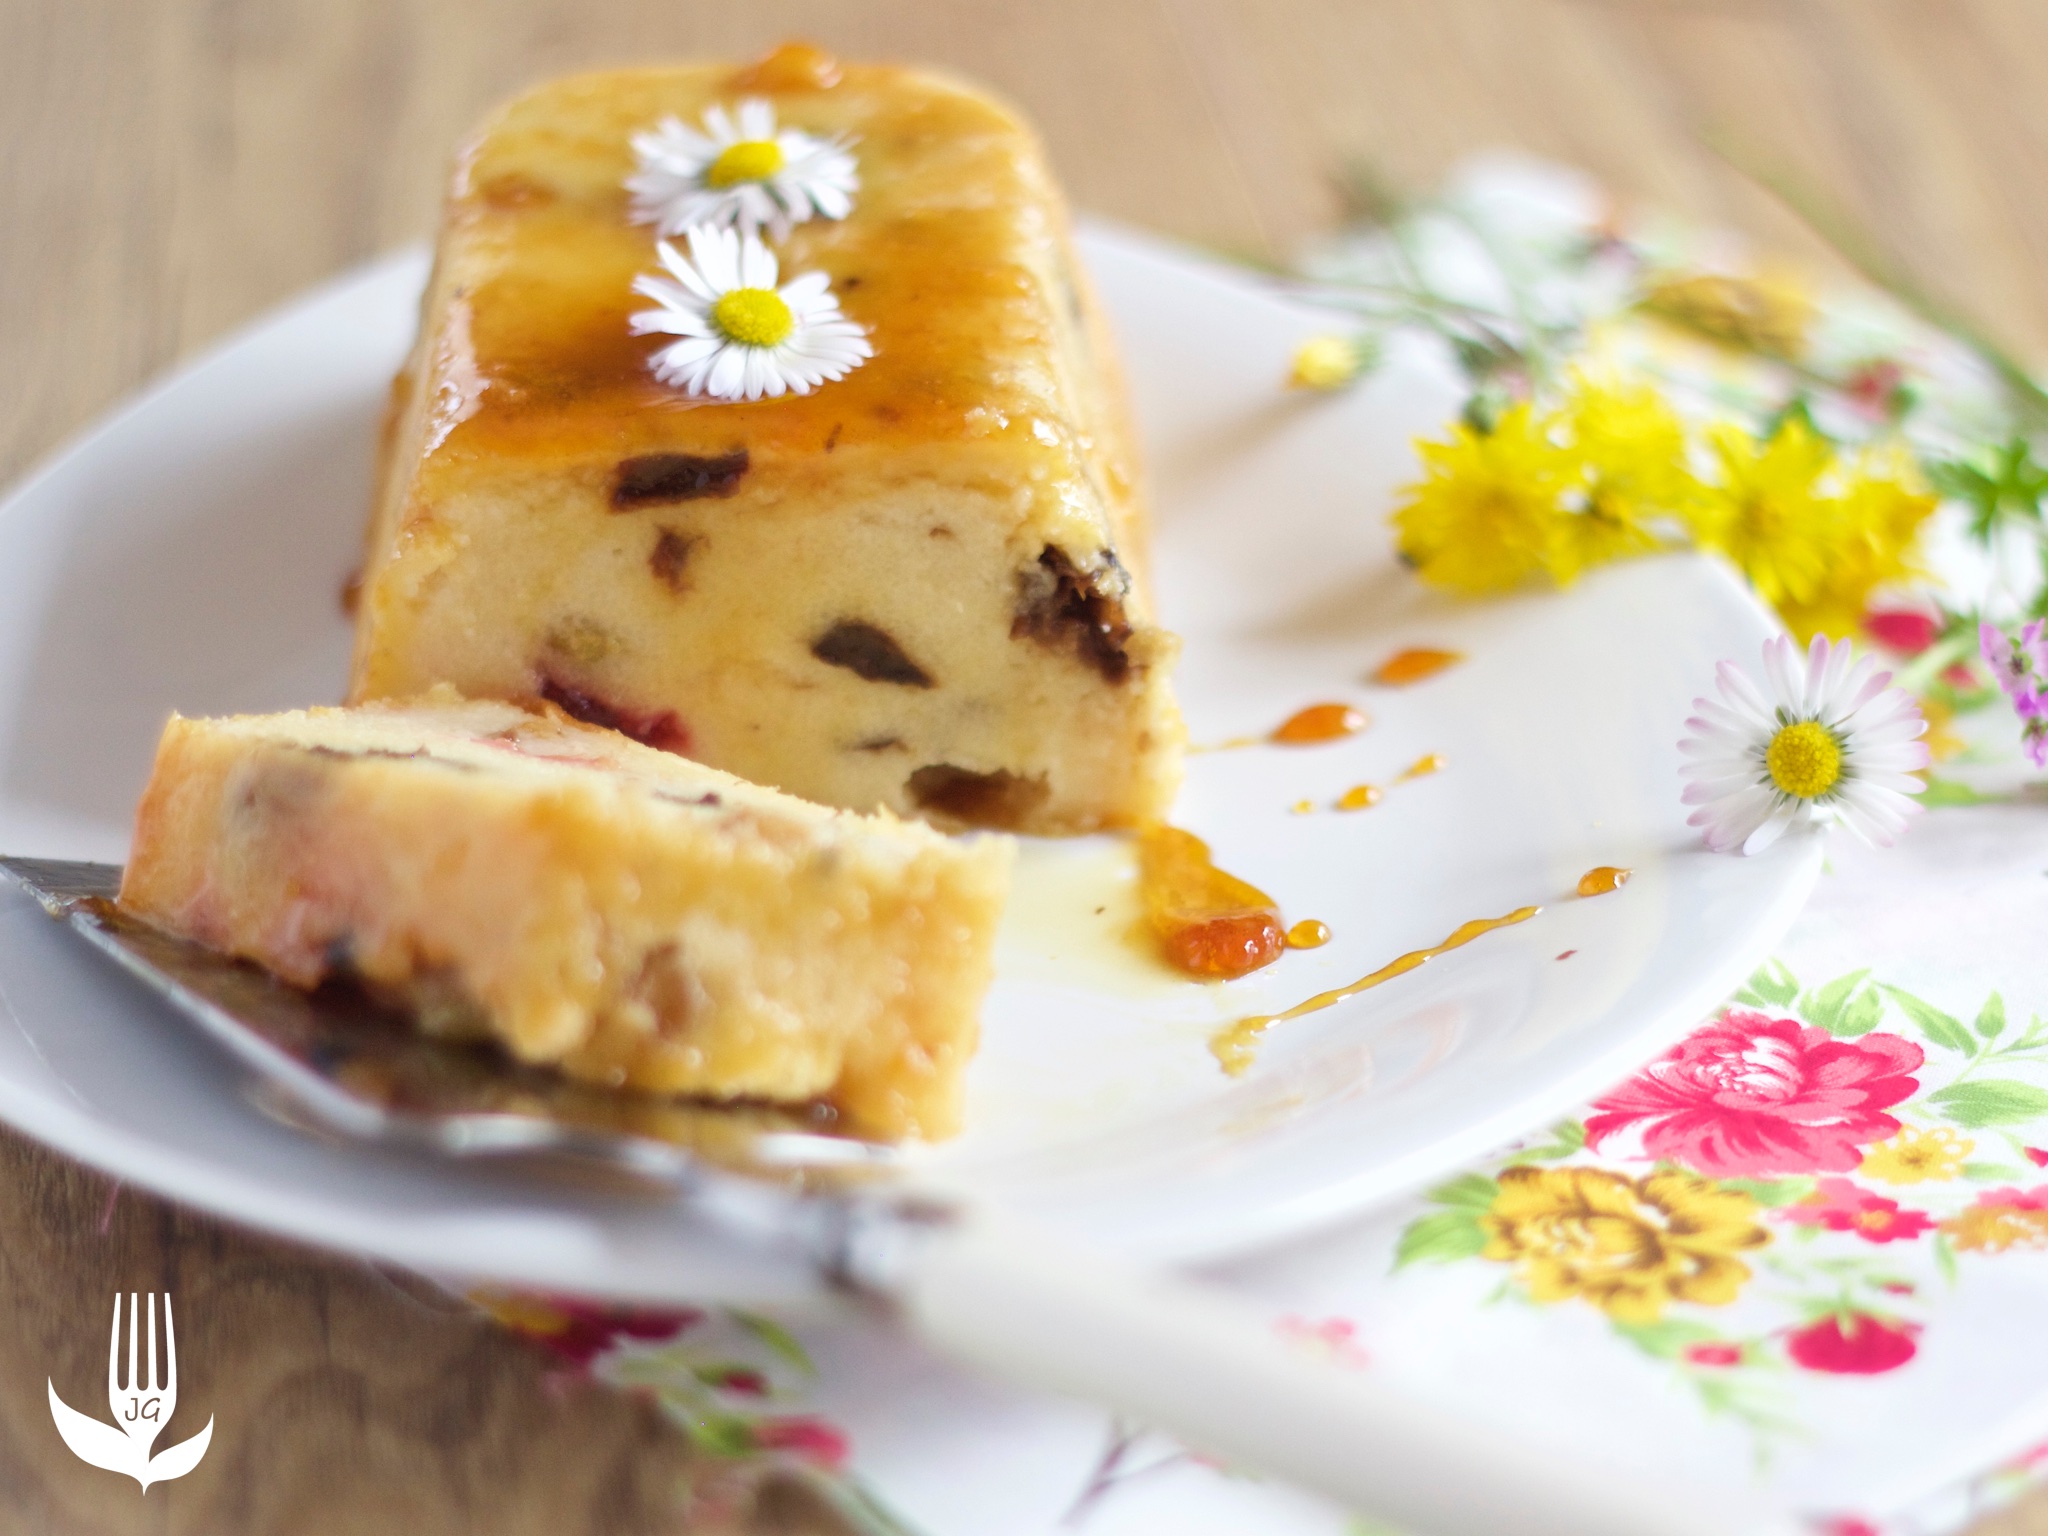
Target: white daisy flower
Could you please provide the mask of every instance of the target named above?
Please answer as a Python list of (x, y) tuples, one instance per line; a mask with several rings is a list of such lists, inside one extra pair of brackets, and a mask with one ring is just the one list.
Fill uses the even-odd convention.
[(1889, 846), (1919, 807), (1909, 798), (1925, 786), (1912, 772), (1929, 764), (1928, 748), (1919, 739), (1928, 729), (1917, 702), (1869, 657), (1853, 661), (1851, 645), (1816, 637), (1803, 660), (1788, 636), (1767, 640), (1762, 651), (1769, 696), (1732, 662), (1722, 661), (1716, 671), (1721, 700), (1697, 699), (1680, 750), (1686, 755), (1684, 803), (1699, 807), (1689, 819), (1715, 851), (1759, 852), (1797, 822), (1839, 821), (1870, 843)]
[(633, 221), (656, 225), (660, 236), (674, 236), (700, 224), (737, 227), (743, 235), (766, 230), (777, 240), (786, 238), (792, 226), (818, 215), (837, 220), (847, 216), (860, 183), (854, 159), (843, 139), (824, 140), (795, 129), (777, 129), (773, 107), (765, 100), (750, 97), (737, 104), (737, 121), (720, 105), (707, 109), (700, 133), (673, 116), (632, 138), (640, 169), (624, 183), (633, 198)]
[(689, 231), (687, 258), (665, 239), (656, 247), (667, 275), (643, 274), (635, 279), (633, 289), (661, 306), (631, 316), (633, 334), (668, 334), (683, 338), (655, 352), (649, 363), (660, 381), (693, 394), (732, 401), (808, 393), (824, 381), (839, 379), (874, 354), (862, 327), (844, 317), (823, 273), (807, 273), (778, 288), (778, 262), (757, 236), (699, 226)]

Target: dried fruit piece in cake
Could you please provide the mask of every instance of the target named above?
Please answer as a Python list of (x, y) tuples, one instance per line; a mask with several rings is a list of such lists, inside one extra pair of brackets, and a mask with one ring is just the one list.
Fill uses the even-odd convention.
[[(351, 698), (403, 697), (444, 681), (475, 697), (542, 698), (655, 744), (828, 804), (1042, 833), (1141, 825), (1162, 815), (1177, 783), (1182, 732), (1167, 680), (1176, 642), (1154, 620), (1145, 577), (1144, 521), (1118, 373), (1105, 329), (1072, 255), (1064, 206), (1033, 134), (1005, 108), (954, 82), (906, 69), (843, 65), (795, 49), (745, 70), (710, 64), (582, 76), (543, 86), (499, 111), (460, 155), (416, 351), (398, 385), (365, 564)], [(649, 361), (674, 335), (634, 335), (635, 277), (657, 272), (657, 227), (634, 221), (635, 138), (671, 118), (693, 131), (714, 108), (748, 121), (742, 102), (764, 103), (776, 126), (847, 145), (859, 182), (845, 217), (812, 216), (772, 242), (782, 281), (818, 273), (874, 355), (807, 393), (748, 401), (708, 398), (659, 380)]]
[(461, 700), (448, 690), (418, 703), (169, 723), (140, 810), (120, 904), (152, 924), (262, 965), (301, 987), (344, 972), (413, 1006), (424, 1027), (491, 1036), (524, 1061), (551, 1064), (581, 1079), (661, 1093), (833, 1104), (862, 1135), (942, 1137), (958, 1128), (961, 1075), (973, 1051), (1011, 853), (1004, 838), (951, 839), (920, 825), (815, 806), (543, 709)]

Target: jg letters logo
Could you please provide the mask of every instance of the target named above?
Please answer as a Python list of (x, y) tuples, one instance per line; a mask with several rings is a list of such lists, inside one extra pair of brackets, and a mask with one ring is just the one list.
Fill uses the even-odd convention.
[[(108, 1372), (108, 1400), (115, 1424), (111, 1426), (67, 1406), (47, 1378), (50, 1410), (59, 1433), (70, 1451), (87, 1464), (135, 1478), (145, 1493), (150, 1485), (183, 1476), (197, 1466), (209, 1446), (213, 1423), (211, 1415), (201, 1432), (152, 1456), (151, 1449), (162, 1427), (171, 1418), (177, 1403), (177, 1360), (169, 1294), (162, 1295), (165, 1370), (159, 1376), (155, 1292), (140, 1300), (130, 1292), (125, 1375), (122, 1370), (120, 1293), (115, 1294)], [(137, 1349), (138, 1310), (147, 1314), (147, 1370)]]

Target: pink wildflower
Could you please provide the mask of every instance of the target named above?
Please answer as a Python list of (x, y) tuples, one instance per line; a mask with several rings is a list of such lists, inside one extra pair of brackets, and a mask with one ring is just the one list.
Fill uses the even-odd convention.
[(2037, 767), (2048, 767), (2048, 622), (2038, 619), (2028, 622), (2015, 638), (1988, 622), (1979, 626), (1980, 648), (1983, 658), (2024, 724), (2023, 739), (2028, 756)]

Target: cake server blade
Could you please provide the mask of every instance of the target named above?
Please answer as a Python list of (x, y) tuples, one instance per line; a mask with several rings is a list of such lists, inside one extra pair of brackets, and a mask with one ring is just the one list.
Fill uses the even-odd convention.
[(779, 1243), (962, 1364), (1024, 1384), (1096, 1402), (1167, 1431), (1227, 1463), (1272, 1472), (1417, 1536), (1795, 1536), (1811, 1528), (1717, 1490), (1635, 1484), (1621, 1468), (1585, 1466), (1552, 1447), (1522, 1444), (1447, 1413), (1372, 1371), (1345, 1368), (1280, 1335), (1254, 1306), (1211, 1287), (1136, 1267), (953, 1193), (920, 1188), (893, 1149), (834, 1134), (810, 1115), (767, 1107), (676, 1104), (582, 1087), (473, 1045), (423, 1038), (407, 1022), (347, 988), (300, 992), (256, 969), (147, 928), (114, 906), (120, 869), (98, 864), (0, 857), (0, 866), (45, 908), (248, 1066), (259, 1104), (294, 1124), (343, 1137), (458, 1157), (523, 1155), (592, 1160), (669, 1184), (707, 1216)]

